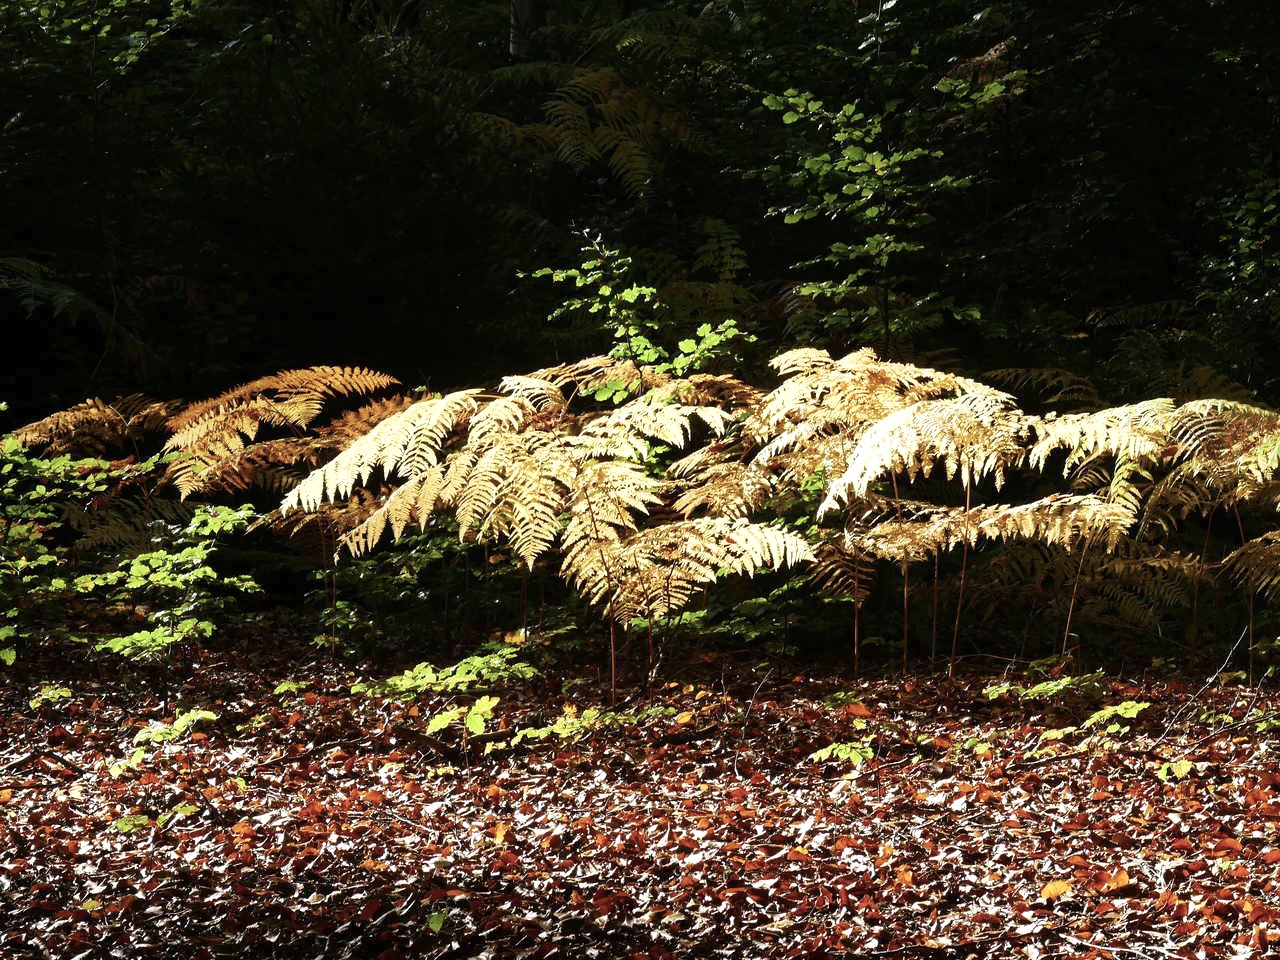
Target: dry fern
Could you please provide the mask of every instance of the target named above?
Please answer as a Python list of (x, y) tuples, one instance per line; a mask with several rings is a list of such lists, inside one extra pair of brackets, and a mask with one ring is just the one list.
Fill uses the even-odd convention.
[[(278, 372), (185, 407), (166, 422), (171, 433), (164, 450), (175, 455), (166, 473), (184, 497), (219, 485), (226, 489), (243, 489), (257, 482), (270, 458), (287, 450), (285, 444), (276, 444), (248, 458), (243, 455), (264, 427), (278, 427), (301, 433), (319, 415), (327, 401), (333, 398), (366, 395), (398, 383), (393, 377), (363, 368), (321, 366)], [(296, 456), (287, 453), (276, 464), (286, 466), (307, 460), (306, 443)], [(366, 409), (363, 418), (366, 423), (379, 411)], [(236, 473), (241, 466), (249, 472)]]
[(129, 452), (149, 434), (160, 432), (177, 404), (158, 401), (140, 394), (132, 394), (109, 403), (99, 398), (93, 398), (15, 430), (13, 434), (25, 447), (41, 447), (49, 455), (70, 454), (99, 457)]
[(686, 607), (704, 585), (714, 582), (721, 571), (752, 576), (760, 571), (813, 560), (813, 551), (803, 538), (782, 530), (741, 520), (707, 518), (674, 522), (640, 531), (625, 539), (594, 542), (575, 553), (566, 554), (562, 574), (587, 601), (602, 606), (609, 617), (622, 623), (638, 617), (661, 618)]

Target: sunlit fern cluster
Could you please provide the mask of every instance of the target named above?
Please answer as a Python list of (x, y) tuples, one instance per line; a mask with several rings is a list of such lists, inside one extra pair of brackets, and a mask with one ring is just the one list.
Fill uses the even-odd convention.
[[(880, 360), (869, 348), (838, 358), (804, 347), (772, 361), (782, 382), (767, 392), (728, 375), (671, 376), (602, 356), (505, 378), (491, 391), (472, 389), (428, 397), (394, 393), (394, 378), (359, 368), (323, 367), (286, 371), (184, 407), (132, 398), (113, 404), (92, 400), (17, 431), (29, 446), (112, 455), (152, 437), (168, 453), (163, 480), (185, 499), (259, 490), (288, 492), (269, 518), (281, 531), (322, 522), (344, 552), (358, 557), (444, 514), (453, 517), (464, 539), (499, 543), (529, 568), (557, 563), (561, 578), (614, 623), (665, 618), (699, 602), (707, 586), (725, 575), (802, 567), (823, 593), (852, 600), (856, 613), (887, 582), (901, 585), (904, 620), (910, 608), (913, 566), (933, 571), (935, 619), (939, 595), (955, 608), (952, 654), (963, 608), (987, 614), (1021, 605), (1057, 621), (1066, 647), (1075, 623), (1158, 632), (1163, 611), (1193, 608), (1203, 584), (1224, 582), (1272, 597), (1280, 590), (1280, 533), (1268, 519), (1280, 502), (1280, 414), (1238, 402), (1161, 400), (1062, 414), (1028, 414), (1010, 395), (979, 381), (914, 365)], [(1193, 520), (1207, 531), (1201, 550), (1189, 549), (1175, 535)], [(632, 398), (617, 406), (594, 398), (621, 389)], [(1215, 515), (1223, 536), (1208, 550)], [(1075, 383), (1071, 397), (1082, 402), (1089, 395)], [(346, 409), (321, 419), (333, 402)], [(797, 523), (797, 504), (810, 518)]]

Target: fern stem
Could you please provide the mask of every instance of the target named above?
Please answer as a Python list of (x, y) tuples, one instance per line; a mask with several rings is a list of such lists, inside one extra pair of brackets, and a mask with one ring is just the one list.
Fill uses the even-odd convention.
[(1065, 658), (1068, 654), (1071, 632), (1072, 621), (1078, 595), (1080, 581), (1082, 577), (1083, 569), (1088, 552), (1090, 542), (1087, 538), (1082, 545), (1076, 573), (1074, 579), (1065, 622), (1062, 643), (1061, 656)]
[(610, 620), (610, 705), (615, 707), (617, 700), (617, 620)]
[(1206, 518), (1206, 529), (1202, 549), (1197, 567), (1197, 574), (1192, 584), (1192, 608), (1187, 640), (1188, 652), (1193, 658), (1199, 649), (1199, 602), (1200, 582), (1204, 571), (1208, 566), (1206, 559), (1211, 537), (1213, 516), (1217, 508), (1216, 503), (1210, 510)]
[[(1248, 597), (1247, 624), (1247, 669), (1248, 682), (1251, 687), (1255, 681), (1256, 660), (1254, 624), (1256, 590), (1251, 590)], [(1238, 505), (1234, 505), (1233, 509), (1242, 546), (1247, 542), (1244, 528)]]
[(647, 660), (646, 679), (649, 696), (652, 697), (655, 665), (655, 653), (653, 623), (653, 618), (651, 614), (647, 619)]
[(853, 675), (855, 679), (860, 677), (860, 664), (861, 602), (855, 602), (852, 623), (852, 649)]
[(909, 659), (909, 591), (910, 587), (909, 572), (909, 560), (904, 558), (902, 564), (903, 582), (902, 589), (903, 611), (902, 638), (902, 654), (901, 667), (903, 675), (907, 674)]
[[(948, 670), (948, 678), (954, 678), (958, 654), (958, 642), (966, 584), (967, 564), (970, 548), (967, 538), (962, 548), (962, 561), (954, 621)], [(965, 494), (965, 506), (966, 514), (971, 508), (971, 488), (966, 485)]]
[(931, 603), (931, 624), (930, 657), (931, 665), (937, 661), (939, 626), (940, 582), (940, 553), (934, 553), (934, 560)]
[[(905, 553), (902, 560), (902, 571), (903, 577), (902, 590), (903, 612), (901, 669), (903, 674), (907, 674), (909, 659), (909, 591), (910, 587), (909, 570), (909, 559)], [(902, 519), (902, 507), (897, 478), (897, 474), (891, 474), (890, 478), (895, 502), (895, 513), (898, 519)], [(886, 319), (886, 332), (888, 328)]]

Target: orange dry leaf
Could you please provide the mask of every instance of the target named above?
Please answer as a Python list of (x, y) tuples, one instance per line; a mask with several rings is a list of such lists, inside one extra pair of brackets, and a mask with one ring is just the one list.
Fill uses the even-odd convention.
[(1073, 885), (1071, 881), (1063, 880), (1054, 880), (1044, 885), (1040, 891), (1042, 898), (1052, 901), (1072, 891)]

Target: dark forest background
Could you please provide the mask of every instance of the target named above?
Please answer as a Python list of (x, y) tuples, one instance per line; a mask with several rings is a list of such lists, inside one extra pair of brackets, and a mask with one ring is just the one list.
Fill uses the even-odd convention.
[(736, 363), (749, 366), (789, 345), (874, 346), (884, 355), (977, 372), (1010, 367), (1060, 368), (1089, 378), (1108, 402), (1153, 395), (1276, 398), (1278, 125), (1278, 13), (1266, 5), (1220, 0), (1032, 4), (970, 2), (613, 2), (429, 3), (422, 0), (298, 0), (294, 2), (21, 0), (0, 8), (0, 315), (16, 349), (0, 374), (13, 425), (93, 395), (200, 396), (274, 369), (316, 363), (365, 364), (436, 389), (610, 349), (618, 318), (591, 301), (563, 311), (566, 289), (533, 272), (577, 266), (606, 251), (605, 279), (654, 288), (644, 328), (669, 350), (703, 324), (737, 324)]

